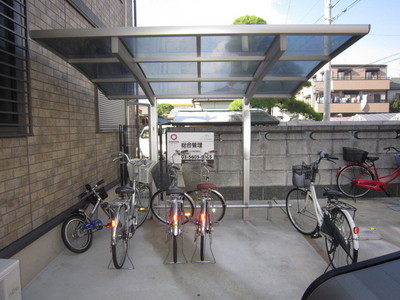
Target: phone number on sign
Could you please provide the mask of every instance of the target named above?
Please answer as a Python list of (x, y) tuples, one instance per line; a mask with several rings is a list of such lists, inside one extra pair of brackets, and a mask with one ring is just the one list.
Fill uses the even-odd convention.
[(212, 160), (214, 159), (213, 155), (208, 154), (204, 155), (198, 154), (183, 154), (181, 155), (181, 159), (182, 161), (199, 160), (204, 160), (204, 159), (208, 160)]

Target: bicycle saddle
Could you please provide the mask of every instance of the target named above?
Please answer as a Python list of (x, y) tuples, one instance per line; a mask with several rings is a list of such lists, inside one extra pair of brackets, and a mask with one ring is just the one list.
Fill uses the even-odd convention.
[(368, 160), (372, 162), (373, 162), (379, 159), (379, 157), (367, 157)]
[(185, 192), (184, 190), (177, 187), (171, 187), (173, 188), (169, 188), (166, 192), (167, 195), (176, 194), (184, 194)]
[(130, 186), (128, 185), (124, 185), (126, 186), (123, 186), (116, 188), (115, 192), (118, 194), (130, 194), (134, 193), (134, 189)]
[(203, 189), (215, 189), (213, 190), (217, 189), (217, 186), (215, 184), (207, 182), (203, 182), (205, 183), (199, 183), (197, 186), (197, 188), (198, 190)]
[(342, 196), (342, 193), (339, 191), (325, 187), (324, 190), (325, 191), (323, 195), (324, 196), (328, 197), (328, 199), (336, 198), (334, 199), (336, 199)]

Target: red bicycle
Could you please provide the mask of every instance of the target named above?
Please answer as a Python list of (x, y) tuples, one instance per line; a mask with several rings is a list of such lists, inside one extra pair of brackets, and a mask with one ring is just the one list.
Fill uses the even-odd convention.
[(388, 197), (390, 196), (386, 190), (388, 184), (400, 176), (400, 151), (394, 147), (390, 146), (383, 149), (389, 152), (391, 149), (397, 152), (394, 156), (396, 161), (397, 167), (393, 172), (384, 176), (380, 176), (374, 162), (380, 158), (378, 157), (369, 157), (367, 151), (355, 148), (343, 147), (343, 159), (349, 163), (342, 167), (337, 173), (337, 183), (338, 187), (343, 194), (349, 197), (356, 198), (364, 196), (371, 190), (384, 191)]

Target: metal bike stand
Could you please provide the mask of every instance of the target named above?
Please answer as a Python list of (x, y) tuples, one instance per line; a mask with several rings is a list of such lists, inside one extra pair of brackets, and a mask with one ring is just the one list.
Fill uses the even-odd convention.
[[(216, 262), (215, 257), (213, 253), (211, 245), (212, 243), (212, 236), (207, 234), (206, 236), (205, 234), (205, 239), (207, 238), (208, 241), (206, 244), (209, 246), (209, 252), (211, 255), (212, 256), (208, 255), (209, 260), (201, 260), (201, 257), (199, 260), (195, 260), (194, 258), (197, 252), (199, 247), (198, 248), (199, 238), (201, 236), (196, 237), (196, 243), (194, 252), (191, 259), (191, 263), (202, 263), (215, 264)], [(200, 256), (200, 254), (197, 255)], [(208, 238), (206, 237), (210, 237)], [(200, 253), (200, 250), (199, 251)]]
[(173, 261), (173, 257), (171, 261), (170, 262), (168, 258), (172, 255), (170, 255), (171, 251), (171, 236), (168, 237), (166, 242), (169, 244), (168, 247), (168, 252), (165, 258), (163, 263), (166, 264), (186, 264), (187, 262), (187, 260), (184, 254), (183, 247), (183, 236), (184, 238), (183, 231), (179, 236), (181, 240), (181, 256), (182, 256), (184, 260), (179, 261), (179, 259), (176, 263)]
[[(131, 267), (124, 267), (124, 265), (121, 269), (117, 269), (114, 267), (111, 266), (113, 265), (112, 258), (111, 259), (108, 265), (108, 269), (123, 270), (134, 270), (135, 268), (135, 267), (128, 253), (127, 252), (127, 257), (131, 265)], [(126, 263), (126, 260), (125, 261)]]

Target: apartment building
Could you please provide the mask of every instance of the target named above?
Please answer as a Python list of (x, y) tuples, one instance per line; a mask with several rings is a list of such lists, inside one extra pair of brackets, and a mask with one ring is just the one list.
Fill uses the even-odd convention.
[[(1, 17), (0, 74), (0, 227), (0, 258), (9, 258), (47, 233), (54, 232), (54, 236), (59, 238), (59, 231), (56, 227), (79, 202), (77, 195), (83, 191), (86, 183), (93, 184), (103, 177), (107, 185), (111, 185), (118, 180), (118, 167), (110, 158), (110, 154), (118, 151), (119, 136), (118, 127), (112, 126), (109, 121), (114, 118), (107, 117), (111, 110), (100, 105), (112, 101), (104, 98), (89, 80), (70, 65), (29, 38), (29, 31), (36, 29), (54, 29), (132, 26), (132, 1), (110, 0), (37, 0), (33, 1), (21, 0), (0, 0)], [(60, 243), (51, 242), (52, 247), (43, 247), (40, 259), (31, 259), (28, 263), (46, 265), (45, 259), (50, 260), (63, 249)], [(24, 285), (28, 279), (25, 271), (22, 280)], [(21, 264), (23, 269), (27, 263), (22, 259)]]
[[(341, 115), (360, 113), (385, 113), (389, 112), (389, 105), (388, 92), (390, 89), (390, 80), (387, 76), (387, 65), (331, 65), (332, 74), (331, 87), (331, 114), (343, 114)], [(313, 95), (315, 100), (311, 103), (315, 110), (322, 113), (324, 110), (324, 72), (319, 72), (314, 77)]]

